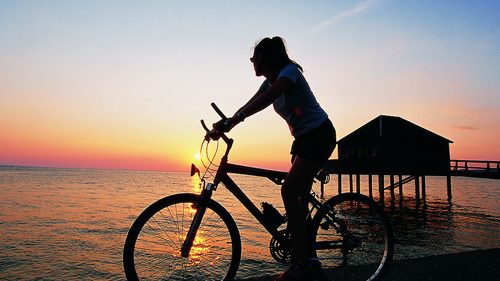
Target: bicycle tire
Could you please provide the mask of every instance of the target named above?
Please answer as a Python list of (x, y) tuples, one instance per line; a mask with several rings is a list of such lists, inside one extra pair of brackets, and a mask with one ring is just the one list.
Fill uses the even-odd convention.
[[(386, 273), (392, 260), (394, 249), (394, 238), (390, 222), (383, 210), (375, 201), (365, 195), (354, 193), (345, 193), (333, 197), (324, 203), (319, 211), (315, 215), (312, 222), (312, 231), (314, 239), (313, 247), (315, 251), (315, 256), (320, 262), (325, 273), (334, 280), (380, 281)], [(347, 230), (345, 235), (339, 234), (339, 226)], [(335, 221), (335, 227), (331, 221)]]
[(181, 256), (180, 249), (195, 212), (192, 206), (199, 198), (197, 194), (182, 193), (162, 198), (145, 209), (132, 224), (125, 241), (123, 253), (123, 265), (127, 280), (233, 280), (237, 272), (241, 256), (241, 238), (237, 227), (233, 219), (226, 209), (212, 199), (207, 201), (206, 210), (189, 256), (186, 258)]

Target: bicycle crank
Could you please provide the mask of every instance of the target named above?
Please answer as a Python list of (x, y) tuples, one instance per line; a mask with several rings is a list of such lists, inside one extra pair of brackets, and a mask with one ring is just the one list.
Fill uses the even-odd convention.
[(270, 245), (270, 253), (273, 258), (277, 261), (284, 264), (289, 264), (291, 261), (292, 255), (291, 240), (289, 232), (285, 229), (278, 231), (280, 237), (281, 237), (285, 238), (286, 242), (284, 246), (279, 240), (274, 237), (271, 238)]

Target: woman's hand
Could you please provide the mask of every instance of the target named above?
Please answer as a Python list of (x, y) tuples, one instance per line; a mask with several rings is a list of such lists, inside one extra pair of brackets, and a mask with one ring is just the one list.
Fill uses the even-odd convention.
[(213, 124), (213, 128), (215, 131), (227, 133), (228, 132), (236, 125), (233, 121), (232, 118), (226, 118), (228, 119), (218, 121), (218, 122)]

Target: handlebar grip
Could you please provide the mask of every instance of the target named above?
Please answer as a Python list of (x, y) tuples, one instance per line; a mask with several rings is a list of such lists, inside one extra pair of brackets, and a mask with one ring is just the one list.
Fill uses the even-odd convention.
[(217, 106), (216, 104), (212, 102), (211, 105), (213, 108), (223, 120), (227, 119), (227, 118)]
[(207, 133), (210, 133), (210, 130), (206, 125), (204, 121), (205, 120), (201, 120), (202, 127), (204, 128)]

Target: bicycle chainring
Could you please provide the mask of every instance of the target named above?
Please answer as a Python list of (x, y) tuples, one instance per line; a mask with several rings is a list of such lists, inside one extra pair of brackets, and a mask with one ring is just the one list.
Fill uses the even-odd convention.
[(292, 259), (292, 251), (290, 233), (285, 229), (278, 231), (279, 235), (286, 238), (286, 245), (282, 245), (276, 238), (272, 237), (270, 243), (270, 253), (273, 258), (277, 261), (284, 264), (290, 264)]

